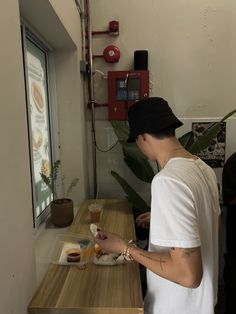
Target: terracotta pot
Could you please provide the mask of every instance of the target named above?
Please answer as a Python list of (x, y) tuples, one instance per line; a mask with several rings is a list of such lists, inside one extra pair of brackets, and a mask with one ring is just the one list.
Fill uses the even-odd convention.
[(51, 212), (51, 223), (58, 227), (64, 227), (68, 226), (72, 223), (74, 216), (73, 205), (73, 201), (70, 199), (65, 198), (61, 199), (57, 199), (51, 202), (50, 206)]

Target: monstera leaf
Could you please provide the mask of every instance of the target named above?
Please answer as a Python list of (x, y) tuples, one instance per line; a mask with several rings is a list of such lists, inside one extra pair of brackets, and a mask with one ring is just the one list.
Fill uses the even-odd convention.
[(217, 136), (221, 129), (221, 125), (218, 123), (212, 123), (212, 125), (208, 128), (204, 134), (196, 139), (188, 149), (191, 153), (197, 153), (204, 149), (208, 147), (212, 140), (213, 139)]
[(137, 178), (144, 182), (151, 183), (153, 178), (155, 174), (147, 159), (141, 158), (139, 158), (135, 156), (133, 157), (129, 156), (125, 156), (124, 159), (124, 160), (126, 164), (129, 168), (135, 175)]
[(189, 147), (193, 144), (194, 140), (194, 135), (192, 131), (186, 133), (178, 139), (183, 147), (184, 147), (188, 150)]
[(128, 138), (129, 134), (129, 127), (126, 121), (111, 121), (111, 124), (115, 133), (117, 137), (120, 142), (126, 142)]
[(208, 147), (212, 140), (217, 136), (220, 131), (222, 126), (221, 123), (225, 121), (228, 117), (232, 116), (236, 111), (236, 110), (233, 110), (224, 117), (218, 122), (214, 122), (204, 133), (202, 136), (198, 137), (197, 138), (188, 148), (188, 149), (191, 153), (195, 153), (199, 152)]
[(119, 141), (122, 146), (123, 153), (125, 162), (128, 167), (133, 173), (137, 178), (145, 182), (151, 183), (152, 180), (155, 174), (147, 158), (140, 150), (136, 144), (137, 143), (128, 143), (126, 142), (128, 137), (129, 131), (128, 124), (124, 121), (112, 121), (111, 123), (113, 127), (114, 131), (117, 136)]
[(142, 198), (136, 192), (120, 175), (114, 171), (110, 171), (113, 176), (121, 186), (125, 193), (126, 193), (126, 197), (129, 202), (132, 203), (136, 211), (136, 215), (150, 210), (150, 208)]

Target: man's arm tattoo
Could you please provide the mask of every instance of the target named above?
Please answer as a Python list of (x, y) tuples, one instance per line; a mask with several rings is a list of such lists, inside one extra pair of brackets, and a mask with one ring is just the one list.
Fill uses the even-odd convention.
[(153, 260), (157, 262), (159, 262), (161, 270), (164, 271), (163, 268), (163, 264), (167, 263), (166, 262), (165, 258), (164, 260), (162, 256), (159, 257), (161, 258), (151, 257), (153, 256), (148, 256), (142, 253), (140, 253), (140, 255), (148, 259)]

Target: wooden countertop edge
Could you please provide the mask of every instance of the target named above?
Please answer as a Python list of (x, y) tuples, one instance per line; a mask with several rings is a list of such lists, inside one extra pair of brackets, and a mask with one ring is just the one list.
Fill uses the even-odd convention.
[(75, 314), (125, 314), (144, 314), (144, 309), (143, 307), (137, 308), (115, 308), (109, 307), (89, 308), (85, 307), (85, 308), (81, 307), (75, 308), (56, 308), (58, 309), (52, 308), (45, 308), (31, 307), (28, 311), (29, 314), (39, 313), (56, 314), (64, 314), (66, 310), (67, 311), (70, 310), (70, 312), (68, 313)]

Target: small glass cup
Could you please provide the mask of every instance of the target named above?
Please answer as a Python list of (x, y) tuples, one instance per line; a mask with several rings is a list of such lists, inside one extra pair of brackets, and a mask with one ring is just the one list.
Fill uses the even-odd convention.
[(89, 205), (88, 204), (88, 208), (90, 213), (90, 221), (93, 223), (99, 223), (101, 218), (102, 210), (103, 209), (102, 204), (94, 202)]

